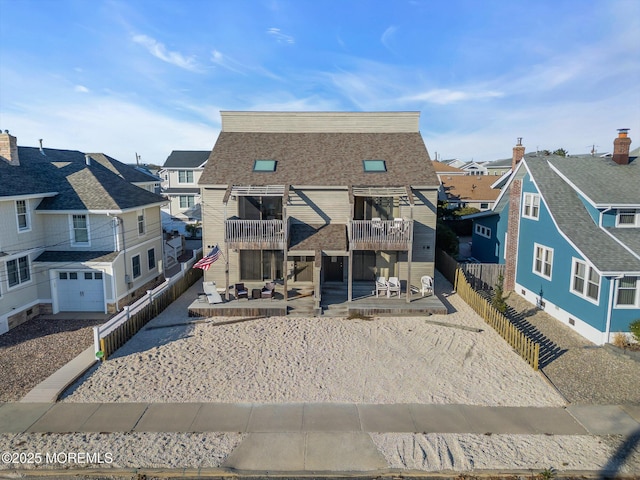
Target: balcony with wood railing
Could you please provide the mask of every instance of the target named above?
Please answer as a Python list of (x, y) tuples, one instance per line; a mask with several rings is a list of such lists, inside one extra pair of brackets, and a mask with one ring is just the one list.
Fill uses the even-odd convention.
[(285, 248), (287, 240), (287, 236), (286, 221), (275, 219), (270, 220), (225, 220), (225, 241), (231, 248), (252, 249), (273, 249), (280, 250)]
[(392, 220), (350, 220), (350, 249), (355, 250), (409, 250), (411, 244), (413, 225), (413, 220), (397, 219)]

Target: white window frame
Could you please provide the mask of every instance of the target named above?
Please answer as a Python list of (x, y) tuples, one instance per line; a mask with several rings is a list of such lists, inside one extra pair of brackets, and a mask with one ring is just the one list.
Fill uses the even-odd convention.
[[(593, 266), (589, 265), (586, 261), (573, 257), (572, 259), (572, 263), (570, 279), (570, 292), (594, 304), (599, 305), (599, 301), (601, 290), (602, 277)], [(579, 264), (584, 266), (584, 276), (582, 279), (582, 290), (575, 289), (576, 267)], [(598, 284), (597, 282), (598, 294), (596, 299), (588, 295), (589, 285), (594, 283), (593, 282), (590, 277), (592, 272), (598, 276)]]
[[(32, 227), (31, 226), (31, 219), (29, 205), (29, 199), (24, 199), (22, 200), (15, 200), (16, 217), (18, 233), (23, 233), (31, 231)], [(24, 202), (25, 209), (25, 213), (20, 213), (18, 209), (18, 204)], [(24, 215), (25, 221), (25, 227), (21, 228), (20, 225), (20, 217)]]
[[(534, 242), (534, 244), (532, 271), (535, 274), (550, 281), (552, 280), (553, 269), (554, 249)], [(545, 266), (549, 263), (549, 276), (545, 272)], [(542, 257), (539, 259), (538, 256), (538, 249), (541, 249), (542, 253)], [(537, 268), (538, 259), (540, 262), (541, 271), (538, 271)], [(549, 253), (551, 257), (549, 261)]]
[(540, 195), (536, 193), (525, 192), (523, 196), (522, 217), (533, 220), (538, 220), (540, 212)]
[(144, 213), (144, 210), (142, 210), (137, 212), (137, 220), (138, 236), (142, 236), (145, 235), (146, 231), (146, 221)]
[[(156, 269), (157, 265), (157, 262), (155, 254), (155, 248), (152, 248), (147, 250), (147, 254), (148, 268), (149, 271)], [(150, 263), (150, 259), (149, 255), (152, 251), (153, 253), (153, 259), (154, 261), (152, 266)]]
[[(32, 282), (31, 261), (30, 263), (29, 255), (24, 255), (26, 256), (17, 257), (13, 259), (5, 261), (6, 274), (8, 291), (18, 288), (22, 285), (27, 284)], [(9, 272), (9, 264), (14, 262), (17, 269), (18, 282), (14, 285), (10, 285)], [(23, 278), (22, 273), (20, 267), (20, 260), (24, 260), (22, 259), (26, 259), (27, 267), (27, 279)]]
[[(179, 205), (181, 209), (186, 209), (191, 208), (195, 206), (195, 196), (191, 195), (180, 195), (179, 198)], [(188, 205), (184, 207), (182, 205), (182, 200), (183, 198), (187, 199), (191, 198), (193, 202), (193, 205)], [(189, 203), (188, 199), (187, 201), (187, 205)]]
[(475, 226), (475, 233), (483, 237), (491, 239), (491, 232), (492, 234), (491, 228), (485, 226), (478, 223), (476, 223)]
[[(90, 224), (89, 215), (85, 214), (69, 214), (70, 237), (72, 246), (91, 246)], [(85, 242), (76, 242), (76, 232), (74, 224), (74, 216), (80, 216), (84, 217), (86, 221), (87, 241)]]
[[(141, 266), (141, 259), (139, 254), (132, 256), (131, 260), (132, 264), (132, 277), (135, 279), (141, 276), (142, 269)], [(136, 276), (136, 270), (134, 261), (137, 257), (138, 267), (138, 273)]]
[[(181, 184), (193, 184), (194, 182), (194, 174), (193, 170), (178, 170), (178, 183)], [(185, 179), (185, 181), (181, 181), (181, 173), (184, 173)], [(189, 179), (190, 176), (190, 181)]]
[[(635, 278), (635, 294), (634, 303), (630, 304), (618, 304), (621, 287), (621, 279), (617, 280), (614, 308), (621, 309), (635, 309), (640, 308), (640, 276), (630, 276), (624, 278)], [(623, 290), (632, 290), (632, 287), (624, 287)]]
[[(631, 208), (627, 209), (619, 209), (616, 214), (616, 228), (633, 228), (640, 227), (640, 210)], [(634, 223), (621, 223), (620, 220), (622, 214), (627, 215), (634, 215)]]

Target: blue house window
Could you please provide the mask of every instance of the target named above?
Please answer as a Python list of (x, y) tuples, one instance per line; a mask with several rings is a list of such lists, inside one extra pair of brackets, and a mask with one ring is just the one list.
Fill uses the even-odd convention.
[(523, 209), (522, 216), (525, 218), (536, 220), (539, 218), (540, 196), (534, 193), (524, 193)]
[(592, 302), (598, 304), (600, 284), (600, 276), (594, 268), (588, 265), (583, 261), (573, 258), (571, 292)]
[(625, 227), (635, 227), (640, 226), (640, 211), (633, 209), (620, 209), (617, 214), (616, 226), (624, 228)]
[(640, 281), (639, 277), (624, 277), (619, 280), (616, 299), (616, 307), (625, 307), (638, 308), (640, 301)]
[(480, 224), (476, 223), (475, 228), (475, 233), (486, 238), (491, 238), (491, 230), (490, 228)]
[(551, 281), (552, 274), (553, 256), (553, 249), (534, 243), (534, 251), (533, 272)]

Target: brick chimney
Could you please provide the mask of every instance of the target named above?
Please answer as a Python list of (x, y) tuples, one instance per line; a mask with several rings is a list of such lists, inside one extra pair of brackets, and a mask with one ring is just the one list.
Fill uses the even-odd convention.
[(11, 165), (15, 166), (19, 166), (20, 164), (18, 155), (17, 138), (9, 134), (9, 130), (5, 130), (4, 133), (0, 133), (0, 158), (5, 161)]
[(618, 129), (618, 137), (614, 140), (613, 161), (620, 165), (625, 165), (629, 164), (629, 155), (631, 140), (628, 136), (629, 129), (626, 128), (622, 129)]
[(524, 156), (525, 152), (525, 148), (522, 144), (522, 137), (518, 137), (517, 141), (517, 145), (513, 149), (512, 162), (512, 166), (511, 168), (514, 172), (517, 165), (521, 160)]

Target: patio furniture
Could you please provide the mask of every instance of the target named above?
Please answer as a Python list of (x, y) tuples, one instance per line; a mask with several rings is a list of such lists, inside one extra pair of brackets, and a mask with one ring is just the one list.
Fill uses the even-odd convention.
[(383, 293), (388, 291), (388, 284), (385, 277), (378, 277), (376, 281), (376, 287), (375, 289), (376, 297), (379, 297), (379, 292), (383, 292)]
[(268, 298), (273, 299), (273, 296), (275, 292), (275, 283), (271, 282), (268, 282), (262, 289), (261, 294), (261, 298)]
[(262, 290), (259, 288), (255, 288), (253, 289), (252, 290), (252, 296), (251, 294), (252, 299), (260, 299), (261, 297)]
[(399, 297), (401, 292), (401, 287), (400, 282), (398, 277), (390, 277), (388, 283), (387, 293), (387, 297), (390, 298), (392, 292), (397, 292), (397, 296)]
[(215, 282), (208, 282), (204, 281), (203, 284), (203, 291), (209, 304), (224, 303), (218, 291), (217, 290)]
[(392, 233), (401, 234), (404, 232), (404, 220), (401, 218), (394, 218), (393, 223), (390, 228)]
[(421, 293), (424, 298), (425, 294), (425, 293), (429, 296), (434, 294), (433, 285), (433, 278), (429, 276), (422, 276), (421, 279)]
[(245, 298), (248, 300), (248, 291), (244, 284), (245, 283), (236, 283), (234, 287), (236, 299)]

